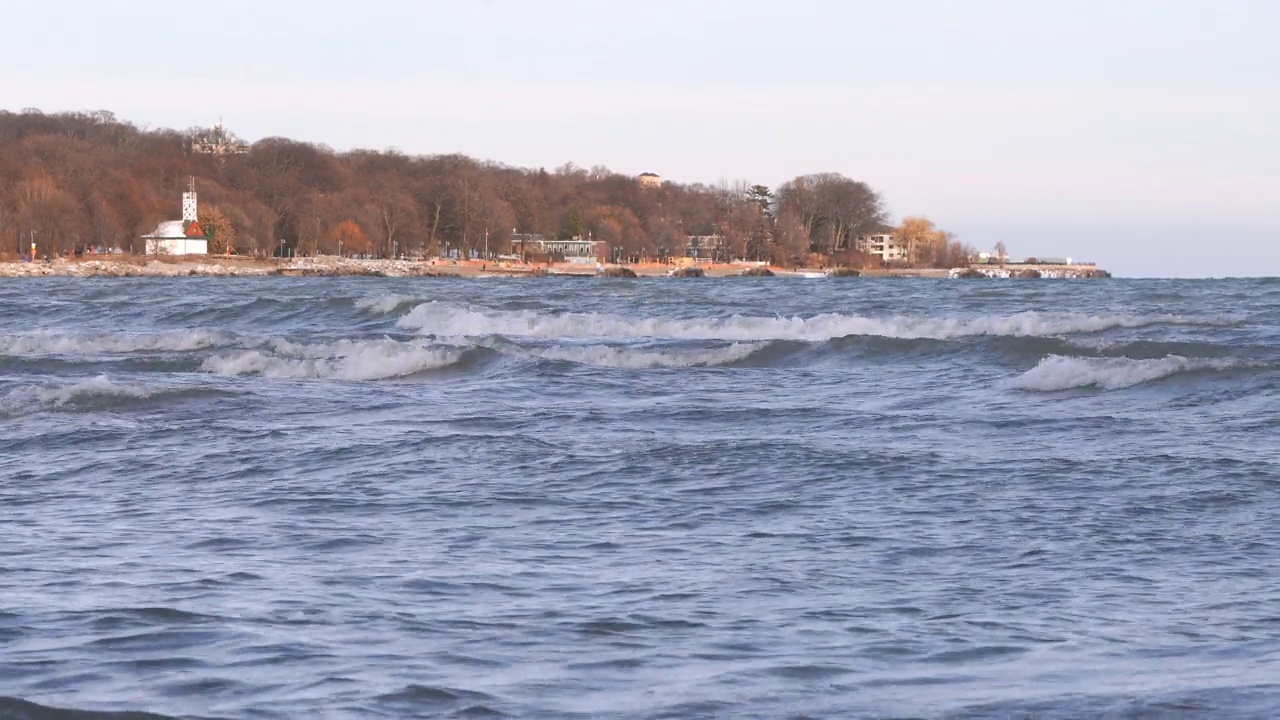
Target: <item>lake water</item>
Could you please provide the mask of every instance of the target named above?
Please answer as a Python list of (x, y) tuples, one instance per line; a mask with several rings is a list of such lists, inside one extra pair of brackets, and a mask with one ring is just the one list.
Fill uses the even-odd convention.
[(0, 298), (0, 718), (91, 718), (122, 710), (201, 718), (524, 717), (539, 718), (882, 718), (1276, 717), (1280, 698), (1280, 281), (955, 281), (846, 279), (187, 279), (7, 281)]

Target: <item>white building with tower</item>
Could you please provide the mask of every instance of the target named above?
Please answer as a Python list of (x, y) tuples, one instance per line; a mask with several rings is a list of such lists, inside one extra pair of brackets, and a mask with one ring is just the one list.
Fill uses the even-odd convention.
[(208, 239), (203, 228), (198, 221), (198, 208), (194, 180), (192, 179), (188, 191), (183, 196), (181, 220), (161, 222), (153, 232), (142, 237), (148, 255), (208, 255)]

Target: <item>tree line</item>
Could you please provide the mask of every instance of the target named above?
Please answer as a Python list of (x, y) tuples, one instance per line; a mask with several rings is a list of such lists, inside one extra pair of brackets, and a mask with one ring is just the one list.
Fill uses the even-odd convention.
[(194, 177), (199, 195), (201, 223), (211, 238), (210, 252), (264, 256), (283, 251), (298, 255), (437, 256), (483, 257), (510, 252), (513, 234), (541, 235), (549, 239), (587, 236), (604, 243), (610, 256), (634, 261), (684, 255), (688, 236), (723, 236), (725, 256), (792, 266), (819, 263), (859, 266), (873, 263), (857, 239), (873, 232), (892, 232), (911, 248), (911, 264), (944, 267), (963, 263), (972, 252), (924, 218), (910, 218), (890, 229), (883, 198), (867, 184), (832, 172), (800, 176), (773, 189), (760, 185), (713, 186), (667, 182), (653, 188), (602, 167), (582, 168), (569, 163), (553, 170), (517, 168), (458, 155), (410, 156), (394, 150), (337, 152), (325, 146), (276, 137), (259, 140), (242, 152), (217, 155), (194, 152), (205, 130), (146, 130), (119, 119), (107, 111), (48, 114), (30, 109), (17, 113), (0, 111), (0, 254), (23, 252), (33, 238), (44, 254), (64, 255), (90, 248), (143, 252), (141, 236), (179, 215), (180, 195)]

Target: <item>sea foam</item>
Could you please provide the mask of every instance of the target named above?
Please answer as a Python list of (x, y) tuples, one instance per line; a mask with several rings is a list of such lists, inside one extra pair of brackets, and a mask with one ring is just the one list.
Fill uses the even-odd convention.
[(765, 343), (735, 343), (724, 347), (713, 348), (653, 350), (649, 349), (623, 348), (599, 345), (547, 348), (528, 350), (529, 354), (548, 359), (610, 368), (633, 369), (704, 367), (723, 365), (743, 360), (766, 345)]
[(359, 310), (378, 315), (384, 315), (392, 313), (403, 306), (419, 302), (420, 298), (398, 294), (387, 294), (358, 299), (354, 303), (355, 307)]
[(1244, 367), (1240, 362), (1227, 359), (1194, 359), (1173, 355), (1152, 359), (1078, 357), (1052, 355), (1043, 359), (1032, 369), (1008, 381), (1008, 388), (1047, 392), (1092, 387), (1108, 390), (1120, 389), (1186, 372), (1214, 370), (1226, 370)]
[(228, 335), (219, 332), (198, 329), (147, 333), (67, 334), (47, 331), (25, 334), (0, 336), (0, 355), (19, 356), (44, 355), (65, 355), (69, 356), (103, 354), (124, 354), (142, 352), (186, 352), (229, 344), (233, 341)]
[(105, 375), (100, 375), (90, 379), (59, 386), (26, 386), (16, 388), (8, 392), (0, 405), (8, 415), (33, 406), (53, 407), (57, 408), (91, 401), (96, 398), (147, 398), (164, 391), (159, 388), (150, 388), (114, 382)]
[(831, 313), (807, 317), (730, 316), (725, 318), (685, 319), (634, 318), (594, 313), (547, 314), (530, 311), (505, 311), (470, 308), (433, 300), (416, 306), (396, 323), (404, 329), (441, 337), (477, 337), (497, 335), (511, 337), (629, 339), (649, 338), (735, 341), (742, 342), (780, 340), (820, 342), (840, 337), (862, 335), (915, 339), (942, 339), (987, 335), (1010, 336), (1043, 336), (1097, 332), (1117, 328), (1133, 328), (1159, 324), (1216, 325), (1230, 322), (1221, 318), (1171, 315), (1106, 315), (1021, 313), (1005, 316), (953, 317), (875, 317)]
[(455, 364), (462, 358), (463, 349), (448, 347), (427, 347), (385, 339), (368, 341), (354, 341), (344, 340), (328, 344), (304, 345), (280, 341), (273, 343), (270, 350), (251, 350), (207, 358), (201, 367), (206, 371), (222, 375), (257, 375), (272, 379), (316, 378), (351, 380), (375, 380), (406, 376)]

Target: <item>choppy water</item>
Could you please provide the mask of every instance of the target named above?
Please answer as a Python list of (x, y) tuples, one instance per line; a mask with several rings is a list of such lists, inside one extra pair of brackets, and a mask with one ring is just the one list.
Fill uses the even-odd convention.
[(137, 711), (206, 718), (563, 717), (1275, 717), (1280, 711), (1280, 288), (1276, 280), (1027, 282), (774, 280), (406, 280), (330, 279), (28, 280), (0, 286), (0, 698), (0, 717), (94, 717), (93, 711)]

